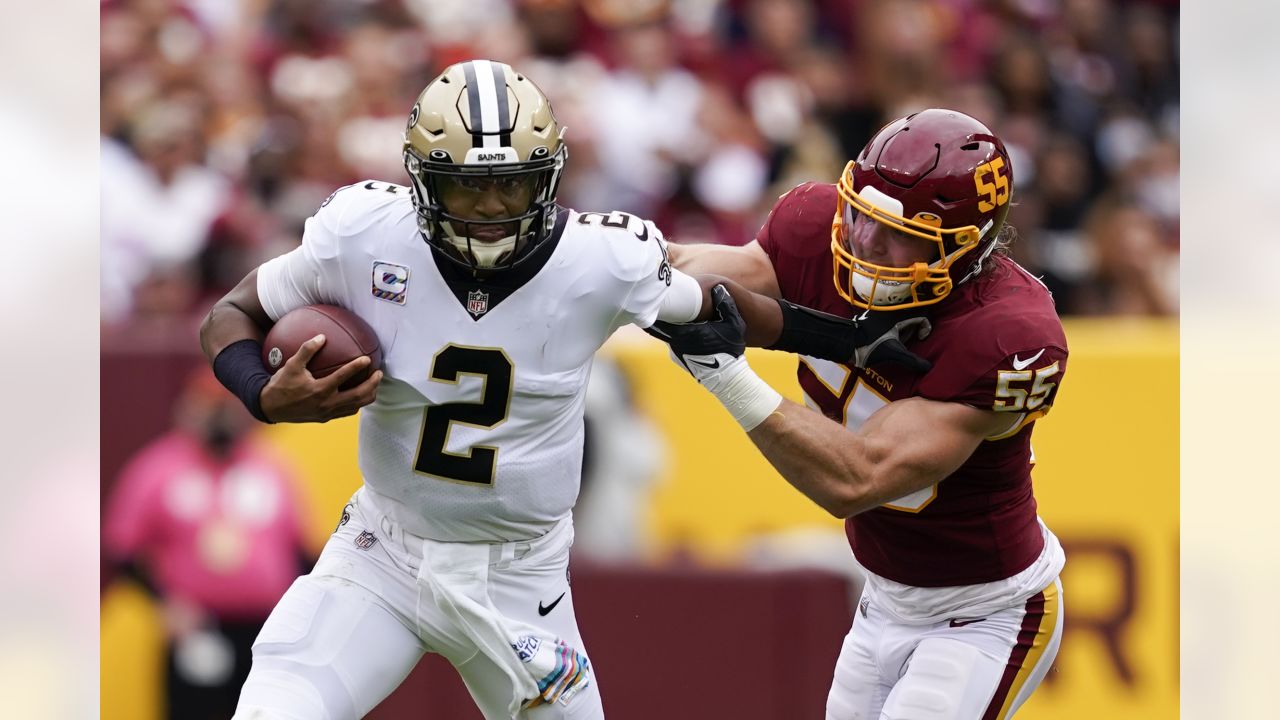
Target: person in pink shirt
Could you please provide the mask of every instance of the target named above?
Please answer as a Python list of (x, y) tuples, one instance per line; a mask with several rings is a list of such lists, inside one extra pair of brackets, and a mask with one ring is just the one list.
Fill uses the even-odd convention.
[(202, 368), (193, 374), (177, 403), (174, 427), (132, 456), (115, 483), (104, 518), (103, 548), (112, 567), (146, 587), (159, 604), (168, 640), (167, 685), (170, 718), (223, 720), (233, 715), (239, 690), (250, 669), (252, 642), (263, 622), (295, 577), (311, 568), (304, 548), (291, 469), (247, 433), (253, 420), (236, 399), (223, 391), (209, 370)]

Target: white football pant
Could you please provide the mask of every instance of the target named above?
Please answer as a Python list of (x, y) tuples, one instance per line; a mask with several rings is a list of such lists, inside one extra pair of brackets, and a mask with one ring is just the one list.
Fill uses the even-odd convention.
[(841, 650), (827, 704), (826, 720), (1003, 720), (1012, 716), (1042, 681), (1058, 652), (1063, 620), (1060, 580), (1020, 605), (980, 618), (954, 618), (927, 625), (909, 625), (894, 621), (872, 602), (862, 602)]
[[(439, 653), (454, 665), (486, 720), (509, 720), (514, 688), (510, 677), (435, 605), (430, 588), (416, 580), (422, 559), (421, 546), (377, 510), (368, 492), (361, 488), (348, 505), (349, 519), (329, 539), (312, 573), (297, 579), (274, 609), (254, 644), (252, 669), (240, 695), (235, 720), (356, 720), (382, 702), (407, 676), (425, 652)], [(491, 544), (487, 588), (494, 607), (505, 616), (531, 626), (587, 655), (578, 631), (567, 570), (573, 531), (568, 517), (548, 535), (530, 541)], [(600, 720), (604, 717), (594, 667), (587, 686), (568, 700), (521, 711), (518, 720)]]

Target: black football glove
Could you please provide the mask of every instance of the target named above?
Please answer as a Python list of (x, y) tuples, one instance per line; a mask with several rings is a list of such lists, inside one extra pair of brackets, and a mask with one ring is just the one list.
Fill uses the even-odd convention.
[(924, 339), (932, 328), (921, 310), (868, 311), (850, 320), (801, 306), (785, 300), (779, 300), (783, 321), (783, 328), (777, 341), (768, 348), (820, 358), (861, 368), (880, 363), (898, 364), (918, 373), (928, 372), (931, 362), (906, 349), (905, 344), (914, 338)]
[(932, 365), (930, 361), (912, 352), (905, 347), (904, 342), (914, 339), (924, 339), (931, 331), (931, 325), (928, 319), (922, 315), (903, 316), (900, 312), (875, 312), (868, 310), (853, 320), (856, 324), (855, 337), (855, 350), (849, 364), (859, 368), (880, 363), (890, 363), (900, 365), (918, 374), (928, 373)]
[(723, 285), (716, 285), (711, 290), (715, 320), (685, 324), (656, 323), (649, 329), (650, 334), (669, 343), (673, 359), (691, 373), (698, 382), (724, 405), (736, 422), (749, 432), (769, 418), (783, 402), (783, 397), (751, 371), (744, 354), (746, 325), (732, 297)]
[[(916, 338), (924, 339), (932, 329), (929, 320), (919, 311), (867, 311), (857, 318), (845, 319), (779, 300), (784, 326), (782, 336), (770, 348), (841, 362), (860, 368), (881, 363), (891, 363), (903, 366), (919, 375), (931, 369), (931, 362), (907, 349), (904, 343)], [(717, 316), (714, 320), (684, 324), (657, 322), (645, 332), (670, 344), (673, 357), (701, 382), (714, 375), (726, 364), (742, 355), (745, 350), (745, 323), (732, 298), (722, 284), (712, 287), (713, 306)]]
[(732, 297), (723, 284), (717, 284), (710, 289), (716, 318), (707, 321), (679, 324), (658, 321), (644, 331), (670, 345), (673, 358), (703, 384), (721, 374), (723, 370), (742, 357), (745, 351), (745, 339), (746, 325)]

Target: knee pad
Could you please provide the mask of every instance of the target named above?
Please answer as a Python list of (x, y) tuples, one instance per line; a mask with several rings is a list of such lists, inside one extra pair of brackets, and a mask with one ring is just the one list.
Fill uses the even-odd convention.
[(344, 662), (360, 663), (364, 648), (352, 650), (348, 639), (360, 623), (368, 606), (362, 602), (363, 591), (349, 590), (353, 595), (331, 594), (333, 578), (304, 576), (295, 581), (278, 603), (253, 644), (251, 669), (242, 691), (234, 720), (355, 720), (360, 715), (342, 669)]
[(885, 689), (875, 679), (874, 675), (869, 675), (865, 678), (860, 677), (851, 682), (847, 679), (835, 678), (829, 691), (826, 704), (825, 715), (826, 720), (878, 720), (879, 714), (878, 709), (886, 693)]
[(885, 704), (882, 715), (883, 720), (958, 720), (968, 716), (967, 701), (977, 668), (990, 659), (976, 647), (951, 639), (931, 638), (921, 642), (910, 659), (907, 671), (894, 687)]
[(301, 673), (282, 667), (269, 667), (270, 660), (259, 657), (255, 650), (254, 666), (248, 679), (242, 689), (234, 720), (333, 720), (317, 687)]

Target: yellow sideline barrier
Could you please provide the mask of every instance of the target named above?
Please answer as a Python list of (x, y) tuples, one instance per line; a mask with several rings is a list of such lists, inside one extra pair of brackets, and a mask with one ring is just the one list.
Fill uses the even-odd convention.
[[(1069, 320), (1070, 363), (1055, 409), (1037, 424), (1035, 484), (1042, 515), (1063, 541), (1069, 558), (1062, 578), (1068, 630), (1053, 673), (1017, 717), (1028, 720), (1064, 720), (1068, 718), (1178, 717), (1178, 614), (1179, 371), (1177, 323), (1109, 320)], [(653, 495), (650, 519), (653, 558), (681, 551), (711, 563), (733, 563), (748, 540), (760, 534), (806, 527), (838, 533), (841, 526), (780, 479), (719, 405), (668, 359), (665, 347), (641, 335), (624, 334), (604, 349), (629, 373), (638, 405), (653, 418), (667, 439), (669, 468)], [(151, 609), (126, 588), (113, 590), (103, 601), (102, 717), (141, 720), (156, 717), (158, 635)], [(265, 431), (298, 465), (305, 482), (309, 542), (318, 551), (330, 532), (347, 496), (359, 485), (353, 420), (314, 426), (272, 426)], [(749, 358), (758, 373), (791, 399), (799, 398), (791, 355), (752, 350)]]

